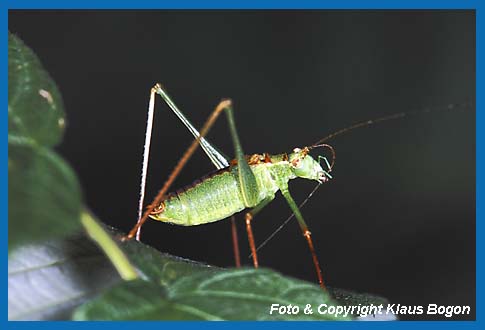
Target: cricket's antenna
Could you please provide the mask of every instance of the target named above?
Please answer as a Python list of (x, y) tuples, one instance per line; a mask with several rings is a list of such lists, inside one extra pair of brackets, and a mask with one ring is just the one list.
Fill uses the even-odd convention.
[[(321, 139), (308, 147), (310, 150), (317, 147), (327, 147), (332, 151), (333, 159), (329, 169), (333, 169), (335, 158), (335, 152), (331, 146), (325, 143), (323, 143), (333, 138), (358, 128), (370, 126), (379, 123), (393, 120), (415, 115), (434, 112), (455, 111), (461, 109), (466, 109), (474, 104), (470, 102), (464, 102), (462, 103), (449, 104), (446, 106), (442, 106), (431, 108), (425, 108), (418, 110), (401, 112), (385, 116), (379, 117), (375, 119), (360, 122), (336, 131)], [(295, 215), (292, 213), (277, 229), (256, 248), (256, 252), (266, 245)], [(321, 183), (319, 183), (299, 206), (300, 210), (304, 206), (316, 191), (320, 187)], [(252, 254), (248, 256), (251, 258)]]
[(407, 116), (412, 116), (426, 113), (450, 111), (454, 110), (465, 109), (474, 104), (470, 102), (450, 104), (446, 106), (440, 106), (432, 108), (424, 108), (419, 110), (415, 110), (396, 113), (390, 115), (379, 117), (378, 118), (360, 122), (344, 128), (334, 132), (319, 140), (309, 147), (310, 149), (337, 136), (348, 132), (358, 128), (370, 126), (378, 123), (403, 118)]
[[(292, 214), (268, 237), (256, 248), (256, 252), (260, 250), (263, 247), (290, 221), (295, 215), (294, 213), (290, 213)], [(298, 207), (300, 210), (308, 201), (318, 189), (322, 183), (320, 181), (300, 205)], [(253, 257), (252, 256), (252, 252), (248, 257), (249, 258)]]

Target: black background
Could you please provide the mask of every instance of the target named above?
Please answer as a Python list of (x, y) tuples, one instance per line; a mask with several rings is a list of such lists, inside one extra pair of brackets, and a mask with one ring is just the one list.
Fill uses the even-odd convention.
[[(64, 142), (58, 149), (79, 174), (86, 203), (101, 220), (127, 232), (135, 220), (149, 89), (156, 82), (161, 82), (197, 128), (222, 97), (231, 97), (235, 103), (236, 121), (246, 153), (291, 151), (294, 147), (308, 145), (330, 133), (351, 124), (392, 113), (432, 107), (446, 109), (448, 105), (475, 101), (475, 13), (471, 11), (402, 11), (390, 12), (350, 11), (192, 11), (119, 12), (10, 11), (8, 28), (35, 51), (62, 91), (68, 122)], [(323, 185), (302, 211), (311, 230), (328, 285), (381, 295), (393, 302), (408, 305), (470, 305), (475, 312), (475, 115), (473, 109), (424, 114), (351, 131), (330, 141), (338, 153), (332, 181)], [(151, 221), (144, 226), (143, 240), (164, 252), (220, 266), (231, 266), (233, 262), (229, 220), (197, 227), (179, 227)], [(151, 199), (159, 189), (192, 137), (158, 98), (147, 194)], [(294, 220), (259, 253), (261, 264), (291, 276), (316, 282), (309, 251)], [(254, 221), (256, 241), (261, 242), (291, 213), (280, 195)], [(203, 152), (198, 151), (176, 182), (176, 189), (213, 170)], [(211, 131), (209, 139), (228, 155), (234, 155), (225, 118)], [(294, 180), (289, 187), (297, 201), (303, 200), (315, 183)], [(237, 216), (244, 263), (251, 266), (242, 215)]]

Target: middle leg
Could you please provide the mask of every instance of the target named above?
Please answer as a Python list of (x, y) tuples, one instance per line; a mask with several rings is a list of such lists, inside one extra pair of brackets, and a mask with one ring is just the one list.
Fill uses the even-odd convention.
[(250, 211), (246, 213), (245, 217), (248, 239), (252, 257), (254, 266), (256, 269), (259, 266), (258, 261), (255, 242), (253, 233), (251, 223), (255, 215), (263, 209), (267, 204), (273, 200), (274, 196), (264, 199), (263, 201)]

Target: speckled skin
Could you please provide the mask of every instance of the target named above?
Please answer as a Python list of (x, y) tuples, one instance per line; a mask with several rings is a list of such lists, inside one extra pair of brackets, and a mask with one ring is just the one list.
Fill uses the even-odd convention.
[(153, 219), (174, 224), (187, 226), (198, 225), (222, 220), (246, 208), (250, 208), (255, 206), (265, 199), (273, 199), (278, 190), (286, 187), (289, 180), (296, 177), (285, 153), (280, 155), (270, 156), (270, 162), (263, 162), (250, 166), (255, 176), (259, 192), (257, 203), (253, 205), (245, 205), (242, 196), (238, 175), (238, 166), (234, 165), (216, 172), (194, 183), (190, 186), (171, 194), (162, 203), (164, 209), (162, 213), (150, 215)]
[(267, 155), (269, 154), (247, 156), (248, 163), (255, 177), (258, 190), (258, 197), (253, 205), (247, 205), (242, 196), (242, 190), (239, 178), (237, 164), (229, 166), (195, 182), (190, 186), (169, 195), (160, 205), (150, 217), (156, 220), (179, 225), (190, 226), (203, 224), (218, 221), (228, 217), (246, 208), (253, 208), (265, 199), (272, 200), (278, 190), (288, 193), (288, 181), (297, 177), (322, 182), (328, 180), (329, 176), (315, 160), (309, 155), (307, 148), (302, 149), (296, 148), (291, 154)]

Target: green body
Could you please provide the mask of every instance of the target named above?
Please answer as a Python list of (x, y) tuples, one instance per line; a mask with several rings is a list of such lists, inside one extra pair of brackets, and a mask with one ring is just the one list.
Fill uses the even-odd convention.
[[(301, 149), (295, 148), (292, 153), (273, 156), (256, 154), (249, 157), (245, 157), (236, 129), (231, 100), (224, 100), (220, 102), (199, 133), (176, 106), (160, 85), (156, 84), (151, 91), (145, 150), (148, 150), (151, 132), (151, 121), (153, 117), (154, 95), (159, 94), (194, 136), (196, 140), (187, 150), (167, 182), (155, 199), (156, 207), (150, 206), (149, 211), (142, 216), (141, 211), (143, 205), (144, 189), (148, 152), (144, 152), (144, 165), (142, 175), (142, 186), (140, 201), (139, 220), (134, 228), (129, 233), (128, 237), (139, 236), (140, 228), (147, 216), (160, 221), (187, 226), (209, 223), (224, 219), (246, 208), (250, 209), (246, 215), (246, 223), (249, 242), (255, 267), (258, 266), (255, 244), (251, 228), (251, 221), (254, 215), (260, 211), (275, 197), (275, 193), (280, 190), (294, 214), (308, 243), (321, 287), (324, 288), (323, 279), (308, 228), (298, 207), (288, 189), (288, 180), (298, 177), (316, 181), (320, 183), (328, 181), (330, 177), (331, 166), (324, 157), (318, 156), (318, 163), (307, 153), (319, 144)], [(190, 186), (169, 195), (161, 202), (167, 188), (195, 150), (197, 141), (219, 171), (194, 183)], [(235, 155), (235, 163), (230, 166), (226, 157), (207, 141), (204, 137), (221, 111), (226, 113)], [(328, 168), (328, 172), (323, 170), (319, 163), (320, 159), (324, 159)], [(238, 255), (237, 242), (233, 233), (236, 256)]]
[[(307, 150), (295, 149), (290, 155), (284, 154), (272, 156), (267, 155), (265, 160), (263, 155), (252, 155), (262, 160), (249, 165), (250, 170), (254, 176), (256, 187), (250, 191), (253, 199), (244, 198), (244, 193), (241, 181), (239, 163), (220, 170), (209, 176), (195, 182), (190, 186), (169, 195), (159, 206), (160, 212), (156, 212), (150, 215), (151, 218), (160, 221), (187, 226), (197, 225), (214, 222), (228, 217), (247, 208), (254, 208), (260, 205), (265, 205), (274, 198), (277, 191), (281, 190), (284, 195), (288, 193), (288, 181), (297, 177), (321, 182), (327, 180), (328, 173), (321, 168), (320, 164), (307, 154)], [(244, 159), (244, 165), (248, 165)]]
[(238, 175), (238, 164), (218, 171), (207, 177), (195, 182), (190, 186), (171, 194), (163, 203), (164, 209), (162, 213), (151, 215), (153, 219), (174, 224), (188, 226), (204, 224), (224, 219), (246, 208), (255, 206), (264, 200), (272, 200), (279, 189), (286, 187), (289, 180), (296, 177), (288, 161), (283, 159), (288, 158), (285, 154), (281, 155), (271, 156), (271, 162), (249, 165), (255, 177), (258, 190), (256, 203), (252, 205), (245, 205)]

